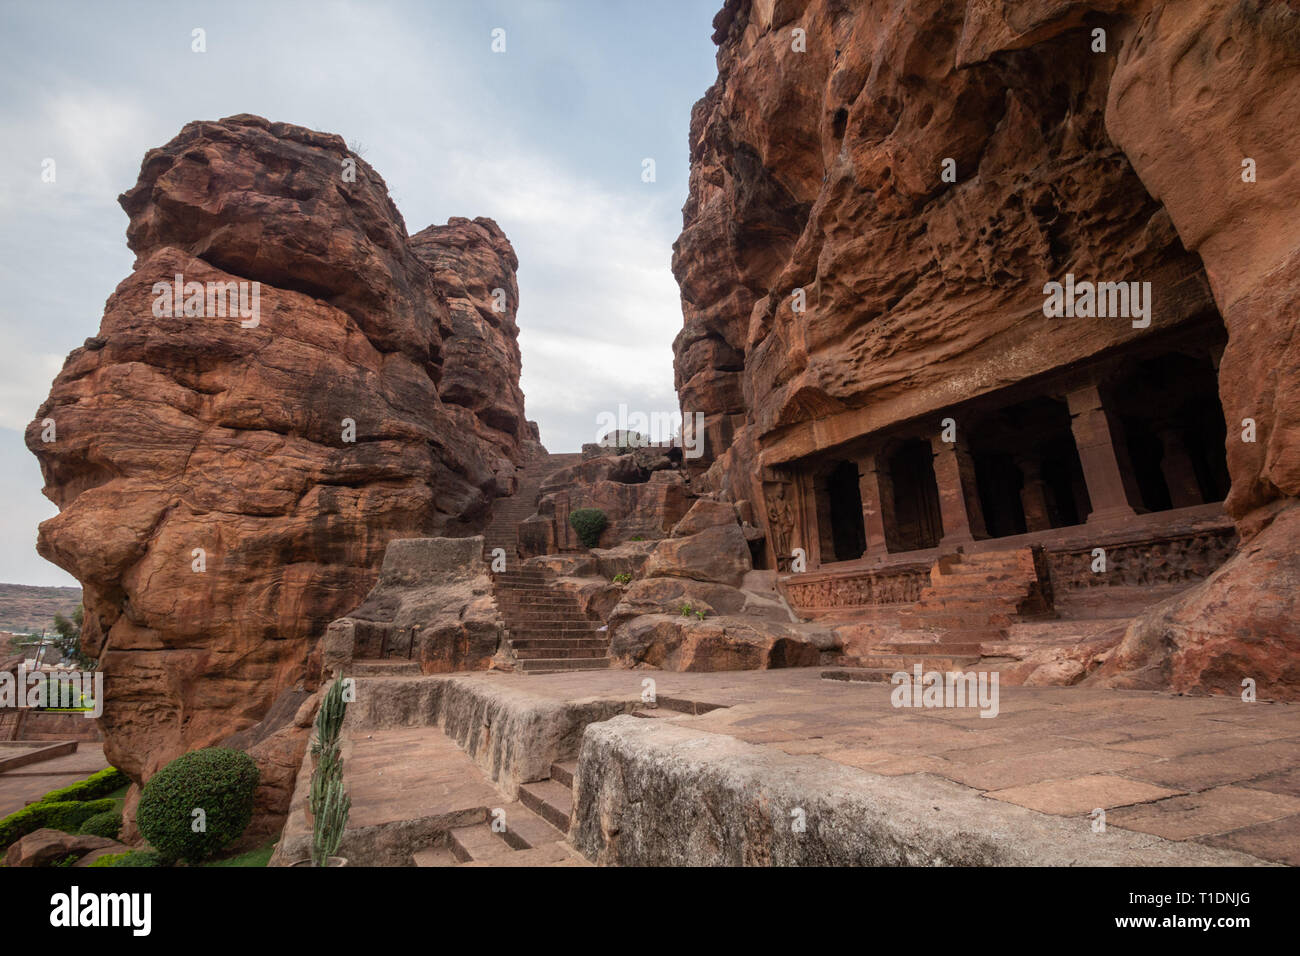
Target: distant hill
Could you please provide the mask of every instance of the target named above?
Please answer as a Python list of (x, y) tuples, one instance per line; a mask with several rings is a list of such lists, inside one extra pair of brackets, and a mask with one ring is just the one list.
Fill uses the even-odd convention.
[(58, 612), (69, 618), (81, 602), (82, 590), (75, 587), (46, 587), (11, 584), (0, 584), (0, 631), (40, 634), (43, 628), (52, 631), (54, 614)]

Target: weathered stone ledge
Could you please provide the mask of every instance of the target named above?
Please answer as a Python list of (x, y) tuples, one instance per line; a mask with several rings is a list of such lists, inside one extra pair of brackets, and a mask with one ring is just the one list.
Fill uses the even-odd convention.
[[(881, 776), (813, 756), (794, 756), (720, 735), (650, 720), (617, 718), (586, 727), (575, 778), (574, 818), (569, 837), (578, 850), (596, 863), (627, 866), (1000, 865), (1066, 866), (1081, 865), (1265, 865), (1255, 857), (1192, 843), (1182, 843), (1112, 827), (1102, 834), (1091, 832), (1089, 820), (1057, 817), (984, 798), (976, 791), (930, 775)], [(793, 831), (796, 810), (802, 812), (805, 832)]]

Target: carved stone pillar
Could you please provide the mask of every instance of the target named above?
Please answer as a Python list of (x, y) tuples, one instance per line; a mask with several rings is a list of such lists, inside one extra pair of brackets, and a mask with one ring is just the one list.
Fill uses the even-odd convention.
[(809, 570), (819, 567), (821, 562), (820, 533), (817, 520), (817, 511), (813, 476), (805, 471), (798, 471), (795, 477), (795, 484), (797, 507), (796, 529), (794, 546), (803, 548), (807, 556), (807, 566)]
[(1016, 463), (1022, 473), (1023, 483), (1020, 494), (1026, 530), (1030, 532), (1051, 529), (1051, 522), (1046, 485), (1041, 476), (1041, 460), (1035, 456), (1022, 456), (1016, 458)]
[(1102, 404), (1100, 393), (1095, 385), (1090, 384), (1068, 394), (1067, 399), (1071, 416), (1071, 424), (1092, 507), (1087, 522), (1092, 523), (1131, 518), (1135, 513), (1129, 502), (1126, 490), (1126, 481), (1116, 453), (1111, 423)]
[(940, 504), (940, 511), (944, 533), (940, 543), (940, 548), (963, 544), (987, 535), (977, 487), (973, 460), (960, 438), (955, 442), (946, 442), (936, 435), (930, 442), (934, 455), (934, 469)]
[(892, 483), (883, 463), (875, 454), (866, 454), (859, 461), (859, 487), (862, 503), (866, 543), (865, 556), (882, 557), (887, 553), (887, 542), (885, 518), (886, 509), (892, 508)]
[(1194, 466), (1186, 446), (1183, 434), (1177, 429), (1172, 427), (1161, 430), (1159, 434), (1163, 449), (1161, 468), (1169, 491), (1172, 507), (1176, 508), (1189, 507), (1204, 503)]

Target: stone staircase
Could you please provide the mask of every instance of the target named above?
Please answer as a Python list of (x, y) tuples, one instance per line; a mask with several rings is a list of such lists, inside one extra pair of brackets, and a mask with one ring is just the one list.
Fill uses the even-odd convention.
[(1024, 548), (1015, 550), (946, 555), (940, 558), (931, 569), (931, 584), (923, 589), (919, 603), (899, 614), (902, 628), (934, 632), (951, 653), (964, 653), (954, 645), (962, 646), (966, 653), (977, 653), (980, 641), (1001, 639), (1012, 624), (1022, 620), (1053, 617), (1050, 582), (1041, 549)]
[(548, 582), (547, 574), (540, 569), (529, 569), (497, 573), (493, 578), (494, 596), (507, 630), (509, 647), (522, 672), (536, 674), (609, 668), (609, 635), (586, 616), (575, 595)]
[(508, 567), (516, 564), (518, 556), (517, 526), (535, 513), (541, 484), (553, 473), (581, 462), (581, 453), (538, 455), (527, 462), (519, 479), (516, 493), (510, 497), (498, 499), (494, 504), (492, 516), (484, 531), (484, 558), (490, 562), (493, 549), (500, 548), (506, 552)]
[(904, 633), (897, 639), (875, 643), (868, 655), (843, 660), (842, 666), (855, 668), (853, 673), (835, 671), (843, 679), (888, 682), (895, 671), (909, 671), (919, 662), (926, 671), (964, 670), (976, 665), (996, 670), (996, 646), (1007, 640), (1009, 628), (1020, 622), (1054, 618), (1050, 581), (1041, 548), (1022, 549), (942, 556), (931, 569), (931, 584), (922, 590), (919, 603), (898, 612), (898, 626)]
[(566, 843), (571, 816), (573, 775), (576, 769), (576, 760), (551, 765), (551, 779), (521, 785), (517, 801), (505, 805), (501, 823), (495, 830), (491, 821), (453, 829), (449, 833), (446, 845), (416, 851), (412, 856), (417, 867), (475, 866), (482, 867), (585, 866), (591, 865)]

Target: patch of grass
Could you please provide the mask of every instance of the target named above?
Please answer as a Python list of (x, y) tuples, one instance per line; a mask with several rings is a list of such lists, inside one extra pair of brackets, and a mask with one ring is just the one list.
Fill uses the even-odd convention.
[(273, 840), (265, 845), (225, 859), (209, 861), (200, 865), (208, 867), (267, 867), (275, 846), (275, 841)]

